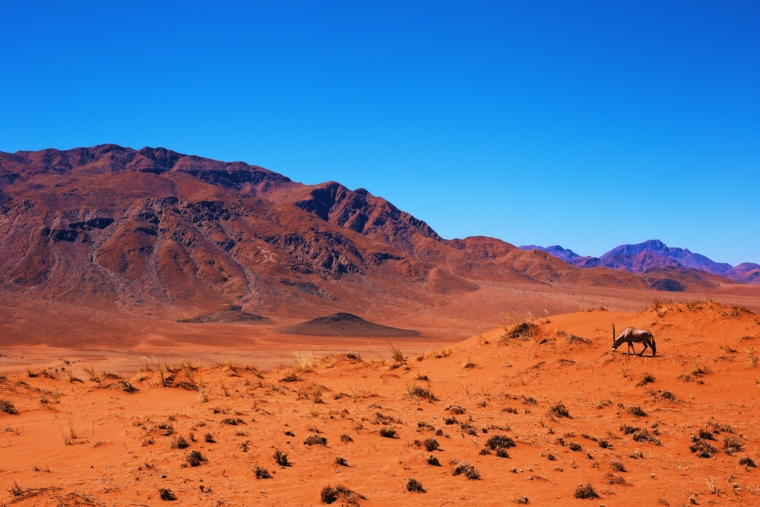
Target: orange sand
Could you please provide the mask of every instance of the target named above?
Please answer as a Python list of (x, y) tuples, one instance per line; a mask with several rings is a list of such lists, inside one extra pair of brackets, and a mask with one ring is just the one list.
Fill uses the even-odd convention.
[[(501, 339), (503, 328), (487, 332), (446, 349), (396, 362), (376, 344), (385, 361), (363, 352), (363, 361), (321, 352), (313, 370), (298, 371), (294, 383), (281, 380), (294, 373), (292, 366), (258, 370), (238, 362), (204, 367), (172, 367), (173, 387), (162, 387), (155, 361), (149, 360), (150, 370), (124, 377), (138, 392), (126, 393), (120, 378), (102, 378), (93, 383), (81, 368), (89, 361), (67, 365), (58, 361), (56, 378), (29, 377), (14, 360), (0, 358), (0, 372), (14, 370), (0, 379), (0, 398), (12, 402), (19, 414), (0, 413), (0, 505), (163, 505), (158, 489), (170, 488), (181, 505), (317, 505), (324, 485), (343, 485), (365, 496), (360, 505), (501, 505), (526, 497), (532, 505), (658, 505), (718, 504), (760, 505), (758, 470), (738, 463), (745, 456), (760, 464), (757, 393), (760, 375), (752, 363), (760, 337), (760, 316), (707, 302), (699, 307), (672, 305), (633, 314), (598, 310), (543, 318), (529, 339)], [(658, 357), (625, 356), (625, 347), (611, 352), (611, 323), (619, 330), (628, 325), (650, 329), (657, 340)], [(712, 421), (724, 427), (709, 443), (718, 449), (707, 459), (689, 451), (690, 438)], [(507, 459), (479, 452), (493, 435), (505, 435), (515, 440)], [(480, 481), (452, 475), (453, 460), (467, 461), (480, 471)], [(643, 428), (662, 445), (636, 440), (621, 431), (622, 424)], [(441, 432), (438, 450), (429, 452), (414, 443), (434, 436), (434, 430), (417, 424), (424, 421)], [(579, 483), (591, 483), (601, 499), (580, 500), (573, 497)], [(186, 458), (190, 450), (199, 450), (207, 460), (197, 467), (187, 466)], [(414, 385), (432, 391), (436, 402), (407, 394)], [(734, 437), (744, 448), (730, 455), (724, 451), (724, 437)], [(403, 486), (410, 476), (421, 483), (426, 493), (408, 493)], [(292, 466), (278, 467), (272, 457), (277, 448), (287, 453)], [(325, 436), (327, 446), (303, 444), (309, 435)], [(571, 417), (559, 417), (548, 410), (561, 401)], [(172, 440), (182, 435), (191, 445), (186, 449), (172, 449)], [(269, 471), (273, 478), (256, 480), (253, 469), (257, 465)], [(61, 435), (73, 426), (76, 436), (68, 446)], [(399, 438), (382, 438), (381, 428), (394, 428)], [(68, 382), (64, 366), (85, 382)], [(430, 466), (425, 459), (433, 453), (442, 466)], [(639, 406), (647, 415), (637, 418), (629, 409)], [(337, 456), (345, 457), (348, 467), (334, 464)], [(457, 415), (448, 405), (462, 406), (466, 412)], [(590, 341), (569, 343), (572, 334)], [(637, 387), (647, 373), (654, 381)], [(216, 443), (205, 443), (204, 434), (211, 433)], [(224, 419), (242, 420), (236, 425), (222, 423)], [(707, 483), (714, 480), (716, 493), (711, 493)], [(17, 497), (7, 491), (19, 484)], [(667, 391), (676, 397), (672, 401), (662, 396)], [(342, 433), (354, 440), (341, 442)], [(612, 468), (618, 460), (624, 471)], [(452, 416), (457, 424), (444, 424)]]

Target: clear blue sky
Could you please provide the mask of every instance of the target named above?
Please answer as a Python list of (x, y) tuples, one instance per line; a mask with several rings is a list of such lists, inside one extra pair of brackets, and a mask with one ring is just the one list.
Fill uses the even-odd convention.
[(760, 1), (532, 1), (461, 2), (328, 1), (276, 2), (4, 2), (0, 14), (0, 151), (12, 151), (116, 143), (130, 147), (157, 146), (229, 161), (240, 160), (266, 167), (308, 184), (336, 179), (351, 188), (364, 187), (430, 223), (445, 238), (490, 234), (515, 244), (560, 244), (583, 254), (598, 255), (619, 244), (657, 238), (725, 262), (760, 261)]

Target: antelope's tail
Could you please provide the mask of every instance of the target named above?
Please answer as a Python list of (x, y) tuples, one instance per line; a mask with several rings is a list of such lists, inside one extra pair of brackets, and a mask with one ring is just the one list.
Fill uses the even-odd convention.
[(650, 336), (652, 336), (651, 340), (652, 356), (653, 357), (657, 356), (656, 355), (656, 344), (653, 335)]

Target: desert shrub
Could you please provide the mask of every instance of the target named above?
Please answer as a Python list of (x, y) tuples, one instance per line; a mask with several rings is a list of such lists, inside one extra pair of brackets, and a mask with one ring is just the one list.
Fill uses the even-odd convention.
[(515, 443), (513, 439), (505, 435), (493, 435), (487, 440), (486, 444), (491, 450), (495, 450), (499, 448), (503, 448), (506, 449), (511, 447), (515, 447)]
[(430, 401), (437, 401), (437, 399), (430, 388), (431, 387), (426, 388), (418, 385), (408, 384), (406, 389), (407, 396), (413, 397), (417, 397), (429, 400)]
[(396, 430), (390, 427), (384, 427), (380, 429), (380, 434), (382, 437), (389, 438), (399, 438), (398, 434), (397, 434)]
[(321, 502), (327, 504), (331, 504), (341, 499), (349, 505), (358, 505), (358, 500), (366, 498), (364, 496), (341, 485), (335, 487), (328, 485), (321, 490)]
[(748, 456), (744, 456), (746, 457), (741, 458), (739, 462), (739, 464), (747, 467), (756, 467), (756, 466), (755, 462)]
[(405, 489), (410, 492), (422, 493), (426, 492), (421, 483), (413, 478), (407, 478), (405, 481)]
[(613, 460), (610, 464), (610, 467), (614, 470), (620, 472), (624, 472), (626, 471), (625, 467), (623, 463), (617, 460)]
[(621, 476), (616, 476), (612, 474), (605, 474), (604, 479), (605, 483), (611, 485), (623, 485), (627, 484), (626, 480)]
[(439, 449), (439, 443), (437, 439), (433, 437), (431, 437), (424, 440), (423, 444), (425, 448), (428, 452), (431, 452), (436, 450)]
[(341, 442), (347, 443), (353, 441), (353, 439), (350, 435), (346, 434), (342, 434), (340, 437)]
[(187, 457), (187, 461), (191, 467), (196, 467), (207, 461), (205, 457), (202, 454), (202, 453), (196, 450), (192, 450)]
[(171, 447), (174, 449), (184, 449), (188, 448), (190, 444), (187, 441), (183, 436), (178, 437), (172, 440)]
[(589, 344), (592, 342), (591, 341), (581, 336), (577, 336), (573, 334), (571, 334), (567, 339), (567, 343), (570, 344), (574, 344), (578, 343), (583, 344)]
[(1, 399), (0, 400), (0, 412), (2, 412), (10, 414), (18, 414), (18, 412), (14, 405), (9, 400)]
[(336, 456), (335, 464), (341, 466), (348, 467), (349, 465), (345, 457), (339, 456), (337, 458)]
[(624, 433), (623, 434), (627, 435), (632, 434), (636, 432), (641, 430), (641, 428), (628, 425), (623, 425), (620, 427), (620, 431)]
[(701, 458), (710, 458), (717, 450), (716, 448), (707, 442), (698, 437), (694, 436), (691, 439), (692, 443), (689, 448), (691, 452), (696, 453), (697, 456)]
[(649, 433), (647, 429), (643, 429), (632, 434), (633, 441), (639, 442), (644, 441), (652, 443), (658, 446), (661, 446), (661, 441)]
[(498, 447), (496, 450), (496, 456), (499, 458), (509, 458), (509, 455), (505, 447)]
[(576, 442), (572, 442), (567, 446), (573, 451), (582, 451), (582, 446)]
[(402, 363), (406, 361), (406, 358), (404, 354), (401, 350), (401, 349), (397, 347), (390, 342), (389, 341), (389, 345), (391, 349), (391, 355), (393, 359), (396, 363)]
[(724, 449), (727, 454), (731, 454), (736, 452), (740, 452), (743, 448), (743, 443), (739, 438), (732, 436), (728, 436), (724, 438)]
[(637, 417), (646, 417), (647, 415), (645, 411), (639, 406), (635, 406), (630, 408), (629, 411), (631, 414)]
[(700, 429), (698, 433), (699, 438), (701, 438), (707, 440), (714, 440), (714, 434), (710, 431), (706, 429)]
[(446, 410), (454, 413), (455, 414), (460, 415), (465, 414), (466, 410), (465, 408), (458, 405), (452, 405), (454, 406), (449, 405), (443, 410)]
[(275, 451), (273, 456), (275, 461), (279, 466), (284, 467), (290, 466), (290, 462), (288, 460), (288, 454), (278, 449)]
[(246, 424), (242, 419), (238, 418), (226, 418), (220, 421), (220, 422), (224, 424), (236, 426), (241, 424), (244, 425)]
[(509, 330), (505, 330), (501, 337), (502, 341), (505, 341), (509, 339), (516, 339), (527, 340), (539, 332), (539, 326), (529, 322), (524, 322), (514, 326)]
[(210, 443), (214, 443), (216, 442), (212, 434), (210, 433), (206, 433), (204, 437), (205, 442)]
[(452, 417), (445, 417), (444, 420), (444, 424), (448, 425), (452, 425), (460, 423), (459, 422), (456, 418)]
[(271, 474), (265, 469), (256, 464), (257, 465), (254, 465), (253, 469), (256, 479), (267, 479), (271, 478)]
[(549, 413), (558, 418), (570, 418), (569, 412), (563, 403), (559, 402), (549, 408)]
[(171, 489), (167, 488), (161, 488), (158, 490), (160, 499), (164, 501), (172, 501), (176, 500), (176, 496)]
[(665, 399), (669, 401), (677, 401), (677, 397), (672, 393), (669, 391), (663, 391), (661, 395), (663, 399)]
[(574, 493), (575, 498), (582, 499), (592, 499), (599, 498), (599, 496), (596, 492), (592, 484), (587, 483), (585, 484), (580, 484), (576, 489)]
[(491, 453), (490, 448), (489, 450), (486, 446), (479, 451), (479, 455), (490, 455)]
[(649, 383), (651, 383), (655, 382), (655, 378), (647, 372), (642, 378), (636, 385), (636, 387), (641, 387)]
[(437, 457), (433, 455), (429, 455), (426, 459), (426, 461), (429, 465), (436, 466), (441, 466), (441, 465)]
[(305, 441), (304, 442), (305, 445), (310, 445), (308, 446), (317, 445), (326, 446), (327, 440), (325, 437), (317, 435), (312, 435), (308, 437), (307, 437)]
[(474, 466), (469, 464), (466, 462), (458, 462), (452, 471), (452, 475), (456, 476), (461, 474), (471, 480), (479, 480), (481, 477), (479, 471)]

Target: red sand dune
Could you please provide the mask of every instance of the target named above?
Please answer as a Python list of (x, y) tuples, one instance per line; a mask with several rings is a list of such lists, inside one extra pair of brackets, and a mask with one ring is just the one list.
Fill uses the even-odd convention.
[[(152, 359), (120, 376), (97, 369), (91, 380), (82, 363), (55, 362), (49, 370), (7, 373), (0, 379), (0, 399), (8, 402), (0, 416), (2, 430), (0, 476), (4, 502), (22, 505), (161, 505), (160, 490), (170, 490), (180, 505), (316, 505), (325, 486), (342, 486), (356, 492), (359, 505), (502, 505), (527, 499), (532, 505), (691, 505), (758, 505), (758, 408), (755, 395), (758, 385), (756, 341), (760, 340), (760, 317), (746, 310), (712, 303), (693, 302), (652, 307), (638, 313), (587, 311), (535, 320), (534, 324), (495, 329), (445, 349), (407, 351), (404, 358), (321, 353), (313, 360), (304, 352), (296, 365), (265, 370), (233, 361), (203, 367), (190, 360), (166, 368)], [(651, 329), (657, 342), (657, 357), (639, 357), (611, 351), (611, 324)], [(578, 484), (590, 484), (600, 498), (589, 501), (574, 498)], [(462, 461), (472, 465), (480, 479), (451, 474)], [(288, 466), (280, 467), (273, 456), (277, 450), (287, 453)], [(419, 482), (425, 493), (407, 491), (410, 477)], [(191, 467), (189, 452), (199, 451), (204, 459)], [(0, 358), (0, 371), (18, 358)], [(83, 382), (68, 380), (68, 372)], [(433, 455), (440, 466), (429, 464)]]

